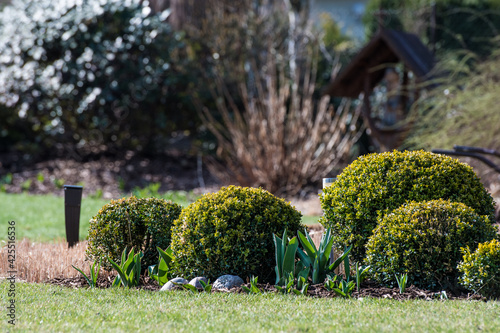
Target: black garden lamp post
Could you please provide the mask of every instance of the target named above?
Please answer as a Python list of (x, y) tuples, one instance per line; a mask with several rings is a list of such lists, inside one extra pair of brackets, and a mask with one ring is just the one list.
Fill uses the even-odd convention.
[(66, 238), (68, 243), (68, 247), (74, 246), (79, 240), (79, 228), (80, 216), (82, 193), (82, 186), (68, 185), (64, 185), (65, 199), (65, 220)]

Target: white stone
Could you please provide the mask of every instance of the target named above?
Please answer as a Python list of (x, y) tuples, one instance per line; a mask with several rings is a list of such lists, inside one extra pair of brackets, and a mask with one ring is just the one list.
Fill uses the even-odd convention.
[(224, 275), (220, 277), (213, 283), (213, 288), (214, 290), (225, 289), (232, 289), (230, 288), (240, 287), (244, 282), (239, 276), (231, 275)]
[(172, 279), (165, 284), (160, 290), (161, 291), (167, 291), (177, 289), (183, 288), (179, 286), (175, 284), (174, 283), (174, 282), (178, 284), (186, 284), (189, 282), (185, 279), (180, 277), (175, 277), (177, 278)]
[(208, 280), (204, 277), (196, 277), (190, 281), (189, 284), (197, 288), (198, 289), (203, 289), (203, 285), (199, 282), (202, 281), (206, 284), (208, 283)]

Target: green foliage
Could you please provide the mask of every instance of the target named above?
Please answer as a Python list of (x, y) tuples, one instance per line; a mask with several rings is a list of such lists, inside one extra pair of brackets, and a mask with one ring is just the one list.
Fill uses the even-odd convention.
[[(425, 42), (436, 41), (436, 51), (445, 52), (452, 50), (468, 50), (483, 56), (495, 49), (495, 38), (500, 27), (500, 3), (496, 0), (440, 0), (436, 1), (422, 0), (370, 0), (367, 4), (363, 19), (365, 25), (366, 35), (369, 39), (377, 31), (380, 19), (384, 28), (410, 31), (418, 34)], [(434, 9), (436, 21), (434, 32), (429, 18), (433, 15)], [(384, 10), (382, 14), (378, 13), (380, 9)], [(435, 3), (435, 9), (430, 4)]]
[(485, 215), (494, 221), (494, 206), (492, 197), (485, 189), (471, 167), (453, 158), (421, 151), (405, 152), (394, 151), (378, 154), (371, 154), (362, 156), (345, 168), (332, 185), (324, 189), (320, 199), (324, 215), (320, 219), (320, 223), (326, 228), (332, 228), (334, 242), (340, 249), (344, 246), (353, 245), (352, 255), (355, 261), (360, 262), (364, 259), (365, 245), (373, 230), (377, 225), (377, 219), (410, 201), (425, 201), (442, 198), (455, 202), (461, 202), (475, 210), (478, 215)]
[(148, 267), (148, 274), (150, 277), (158, 282), (161, 287), (174, 277), (171, 275), (171, 263), (173, 259), (172, 252), (171, 248), (169, 246), (164, 252), (161, 248), (157, 247), (160, 256), (157, 265), (152, 265)]
[(399, 278), (397, 274), (395, 276), (400, 293), (401, 294), (405, 293), (408, 276), (407, 272), (403, 274), (401, 274), (400, 273)]
[(329, 14), (324, 12), (319, 15), (321, 31), (322, 33), (322, 41), (327, 49), (331, 48), (339, 51), (343, 51), (349, 48), (353, 48), (354, 44), (347, 36), (342, 33), (340, 28), (336, 21)]
[[(338, 277), (340, 276), (333, 274), (327, 276), (324, 284), (325, 288), (329, 291), (334, 291), (336, 294), (345, 298), (351, 298), (353, 292), (356, 287), (359, 293), (359, 287), (361, 280), (356, 279), (356, 282), (348, 277), (344, 279)], [(367, 272), (363, 269), (363, 273)]]
[(327, 275), (327, 277), (325, 280), (324, 287), (329, 291), (333, 291), (336, 287), (337, 283), (338, 275), (332, 274), (334, 275)]
[(0, 13), (0, 51), (2, 55), (0, 62), (0, 102), (3, 114), (0, 129), (0, 140), (4, 129), (25, 134), (24, 138), (12, 132), (6, 131), (11, 140), (37, 142), (46, 148), (53, 148), (55, 142), (66, 143), (68, 147), (87, 148), (89, 143), (95, 149), (101, 145), (141, 149), (152, 142), (154, 135), (168, 135), (185, 114), (165, 105), (178, 102), (176, 93), (181, 85), (183, 67), (188, 57), (183, 56), (184, 45), (181, 34), (172, 30), (166, 21), (169, 11), (154, 14), (139, 0), (40, 1), (16, 0)]
[(354, 281), (352, 280), (341, 280), (337, 287), (332, 290), (338, 295), (347, 298), (351, 298), (352, 294), (353, 291), (356, 286)]
[(475, 249), (479, 243), (490, 240), (496, 237), (496, 228), (491, 224), (488, 216), (479, 214), (464, 204), (439, 199), (430, 201), (408, 203), (381, 218), (366, 246), (366, 263), (370, 265), (371, 277), (384, 284), (394, 285), (394, 274), (408, 274), (408, 281), (416, 286), (430, 289), (454, 287), (458, 276), (457, 264), (461, 258), (460, 248), (467, 246)]
[(459, 283), (469, 290), (473, 291), (489, 298), (500, 298), (500, 241), (496, 239), (487, 242), (479, 244), (477, 249), (472, 253), (467, 246), (463, 251), (463, 261), (459, 263), (458, 268), (461, 274), (459, 278)]
[(304, 276), (302, 276), (298, 277), (296, 285), (297, 288), (295, 288), (295, 280), (294, 273), (290, 272), (284, 282), (283, 286), (277, 285), (275, 285), (275, 288), (281, 293), (288, 294), (303, 295), (307, 295), (307, 291), (309, 286), (309, 284)]
[(116, 264), (112, 259), (108, 259), (113, 268), (117, 271), (118, 274), (114, 280), (112, 285), (115, 287), (119, 286), (120, 284), (127, 288), (134, 287), (139, 285), (141, 270), (141, 259), (143, 255), (142, 251), (134, 255), (134, 249), (132, 248), (126, 257), (126, 247), (122, 253), (120, 265)]
[(242, 285), (242, 288), (246, 293), (251, 294), (261, 294), (262, 292), (258, 287), (257, 285), (258, 281), (258, 277), (256, 277), (252, 276), (250, 279), (250, 288), (246, 287), (247, 286)]
[(304, 268), (305, 265), (295, 266), (295, 258), (299, 243), (297, 237), (293, 237), (293, 238), (287, 241), (287, 232), (286, 227), (281, 238), (274, 234), (273, 239), (275, 247), (275, 256), (276, 264), (275, 268), (276, 276), (276, 280), (275, 284), (281, 286), (285, 285), (285, 282), (291, 272), (292, 274), (299, 276), (305, 276), (307, 279), (309, 272), (309, 268)]
[(172, 228), (172, 247), (174, 258), (173, 264), (176, 273), (186, 278), (200, 276), (204, 276), (208, 278), (216, 278), (224, 274), (234, 274), (244, 278), (252, 275), (262, 277), (266, 282), (274, 281), (273, 273), (275, 264), (273, 238), (274, 233), (280, 232), (286, 228), (291, 234), (302, 228), (301, 221), (301, 214), (291, 205), (283, 200), (260, 188), (249, 188), (234, 186), (222, 187), (218, 192), (206, 194), (184, 209)]
[(150, 183), (148, 186), (141, 189), (140, 187), (134, 187), (133, 192), (134, 196), (139, 197), (158, 197), (160, 196), (159, 191), (161, 185), (160, 181), (155, 183)]
[[(180, 214), (182, 209), (180, 205), (157, 198), (141, 198), (131, 197), (112, 201), (104, 206), (89, 222), (88, 246), (86, 253), (89, 258), (96, 260), (101, 259), (106, 262), (110, 259), (117, 261), (120, 257), (120, 253), (126, 248), (133, 248), (144, 253), (143, 263), (146, 267), (157, 263), (157, 247), (166, 248), (171, 244), (171, 227), (174, 221)], [(108, 270), (111, 266), (103, 264)]]
[(97, 268), (95, 266), (97, 262), (96, 260), (90, 267), (90, 276), (87, 276), (82, 270), (78, 268), (73, 265), (72, 266), (74, 269), (81, 273), (91, 288), (95, 288), (97, 286), (96, 284), (101, 264), (101, 261), (99, 261)]
[(310, 269), (312, 277), (312, 283), (314, 284), (323, 283), (327, 275), (335, 270), (347, 257), (352, 248), (352, 247), (347, 248), (345, 252), (331, 264), (329, 262), (334, 239), (331, 235), (331, 229), (327, 229), (325, 233), (322, 236), (318, 249), (317, 249), (308, 233), (306, 231), (305, 235), (298, 231), (300, 241), (305, 251), (299, 248), (297, 251), (299, 257), (304, 264), (306, 268)]
[[(180, 283), (174, 282), (172, 281), (173, 284), (177, 286), (179, 286), (186, 290), (192, 292), (190, 293), (196, 294), (200, 291), (197, 287), (188, 283)], [(212, 285), (210, 284), (210, 280), (206, 281), (208, 282), (206, 283), (202, 280), (199, 281), (199, 282), (202, 286), (201, 292), (202, 291), (209, 293), (210, 293), (212, 289)]]
[(362, 266), (358, 263), (356, 263), (356, 273), (355, 278), (357, 291), (359, 292), (361, 284), (366, 278), (368, 274), (370, 267), (371, 266)]
[[(431, 150), (435, 148), (451, 149), (455, 145), (473, 146), (497, 149), (500, 137), (497, 125), (500, 121), (500, 114), (496, 112), (498, 100), (497, 98), (500, 93), (499, 77), (500, 59), (498, 52), (487, 60), (473, 66), (464, 62), (458, 62), (448, 59), (442, 61), (438, 64), (439, 70), (448, 73), (438, 87), (428, 92), (426, 97), (419, 100), (413, 107), (416, 121), (404, 145), (405, 147)], [(446, 119), (446, 121), (436, 121), (436, 119)]]
[(210, 279), (208, 279), (206, 284), (203, 280), (201, 280), (199, 281), (203, 288), (203, 292), (204, 291), (208, 293), (210, 293), (212, 289), (212, 285), (210, 283)]

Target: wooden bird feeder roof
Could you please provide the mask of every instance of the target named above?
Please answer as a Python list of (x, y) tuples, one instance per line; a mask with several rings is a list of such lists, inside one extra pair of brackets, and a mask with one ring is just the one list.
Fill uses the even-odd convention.
[(357, 55), (347, 67), (324, 89), (323, 93), (332, 96), (356, 98), (365, 90), (366, 75), (368, 77), (371, 90), (383, 79), (387, 65), (402, 62), (408, 70), (412, 71), (418, 80), (424, 81), (429, 78), (432, 69), (435, 63), (434, 57), (430, 51), (420, 40), (416, 35), (400, 31), (385, 29), (381, 29)]

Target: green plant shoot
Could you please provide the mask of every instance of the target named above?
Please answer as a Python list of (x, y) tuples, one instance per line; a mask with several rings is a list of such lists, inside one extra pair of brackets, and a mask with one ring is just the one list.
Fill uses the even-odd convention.
[(164, 251), (158, 247), (157, 248), (159, 255), (159, 263), (156, 265), (152, 265), (148, 267), (148, 273), (150, 277), (158, 282), (161, 287), (168, 282), (172, 277), (170, 267), (171, 263), (173, 259), (173, 255), (170, 246)]
[(277, 235), (273, 234), (274, 238), (273, 238), (275, 246), (275, 256), (276, 264), (275, 268), (276, 276), (276, 280), (275, 284), (279, 286), (283, 286), (286, 284), (286, 280), (290, 273), (295, 273), (295, 258), (299, 243), (297, 237), (294, 237), (287, 242), (287, 231), (285, 228), (282, 238), (279, 238)]
[(210, 280), (209, 278), (206, 284), (203, 280), (201, 280), (199, 281), (202, 286), (204, 291), (208, 293), (210, 293), (212, 289), (212, 285), (210, 284)]
[(359, 293), (361, 283), (365, 280), (366, 276), (368, 273), (370, 266), (359, 266), (358, 262), (357, 264), (356, 262), (356, 282), (357, 290)]
[(351, 246), (345, 250), (346, 251), (329, 266), (329, 261), (333, 243), (333, 238), (331, 235), (331, 230), (329, 227), (322, 237), (318, 249), (317, 249), (312, 240), (306, 231), (304, 236), (299, 230), (298, 233), (299, 239), (305, 251), (305, 253), (301, 248), (297, 249), (297, 254), (306, 267), (310, 269), (312, 273), (312, 283), (315, 284), (324, 282), (328, 273), (333, 272), (348, 255), (352, 248)]
[(402, 294), (405, 292), (407, 281), (407, 277), (408, 279), (407, 273), (403, 273), (405, 274), (400, 274), (400, 276), (395, 275), (397, 283), (399, 288), (400, 294)]
[(96, 270), (95, 266), (97, 262), (95, 260), (92, 266), (90, 266), (90, 277), (85, 274), (82, 270), (72, 265), (73, 268), (82, 274), (91, 288), (95, 288), (100, 268), (101, 263), (100, 259)]
[(113, 268), (118, 272), (118, 275), (113, 282), (113, 286), (119, 286), (120, 282), (124, 287), (128, 287), (128, 288), (136, 286), (139, 284), (140, 275), (141, 271), (141, 259), (143, 255), (142, 251), (134, 255), (134, 249), (132, 248), (127, 257), (126, 254), (126, 247), (122, 253), (122, 258), (120, 265), (114, 262), (112, 259), (108, 259)]
[(257, 286), (258, 277), (252, 276), (250, 279), (250, 288), (247, 287), (243, 285), (242, 288), (246, 293), (251, 294), (261, 294), (262, 292)]
[(349, 281), (343, 280), (339, 283), (338, 287), (333, 289), (335, 293), (341, 296), (346, 298), (350, 298), (355, 287), (355, 284), (353, 280)]

